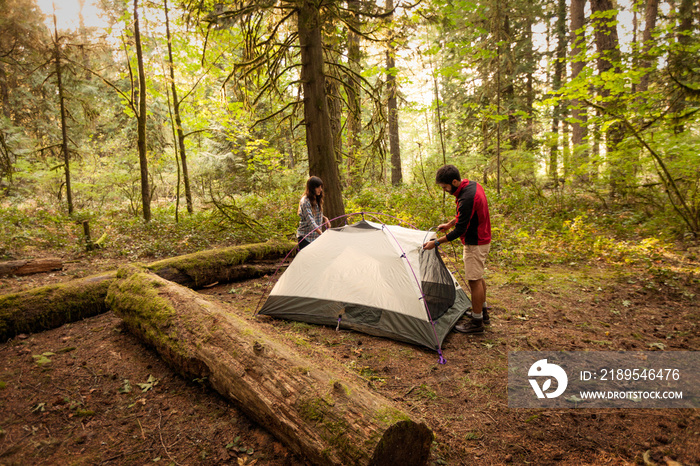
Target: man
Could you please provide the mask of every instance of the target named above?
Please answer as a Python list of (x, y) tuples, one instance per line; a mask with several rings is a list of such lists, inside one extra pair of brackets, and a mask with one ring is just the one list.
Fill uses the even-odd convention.
[(444, 191), (456, 196), (456, 216), (450, 222), (439, 225), (438, 230), (443, 232), (453, 228), (445, 237), (434, 239), (424, 244), (423, 248), (428, 250), (459, 237), (463, 245), (463, 258), (465, 269), (465, 277), (468, 281), (471, 292), (472, 311), (465, 314), (471, 317), (469, 323), (462, 323), (454, 327), (456, 331), (469, 334), (479, 334), (484, 332), (484, 323), (489, 324), (489, 318), (485, 308), (486, 290), (486, 284), (483, 278), (485, 260), (490, 249), (491, 233), (490, 219), (487, 199), (483, 188), (479, 183), (466, 179), (462, 180), (458, 169), (453, 165), (445, 165), (438, 170), (436, 176), (436, 182)]

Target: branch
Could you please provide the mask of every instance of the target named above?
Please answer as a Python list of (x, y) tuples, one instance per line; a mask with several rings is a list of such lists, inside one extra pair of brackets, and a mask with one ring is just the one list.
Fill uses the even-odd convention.
[(261, 119), (256, 120), (251, 127), (252, 129), (259, 124), (263, 123), (285, 112), (288, 108), (292, 107), (296, 107), (298, 105), (303, 103), (303, 101), (296, 100), (289, 103), (279, 110)]
[[(692, 231), (698, 230), (692, 226), (686, 216), (687, 215), (694, 219), (695, 216), (693, 210), (689, 208), (677, 185), (665, 164), (662, 158), (641, 136), (637, 130), (623, 115), (616, 115), (611, 112), (605, 107), (586, 100), (585, 102), (595, 108), (600, 110), (605, 113), (619, 118), (632, 133), (635, 138), (642, 146), (646, 148), (661, 168), (664, 176), (660, 176), (674, 208), (688, 225)], [(678, 209), (670, 195), (669, 185), (674, 193), (682, 205), (686, 215), (683, 215)]]

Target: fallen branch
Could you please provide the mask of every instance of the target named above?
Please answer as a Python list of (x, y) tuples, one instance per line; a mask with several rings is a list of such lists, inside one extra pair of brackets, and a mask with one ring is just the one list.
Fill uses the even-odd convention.
[(11, 275), (15, 275), (20, 276), (59, 270), (63, 269), (63, 263), (61, 259), (52, 257), (50, 258), (45, 258), (22, 260), (0, 262), (0, 276)]

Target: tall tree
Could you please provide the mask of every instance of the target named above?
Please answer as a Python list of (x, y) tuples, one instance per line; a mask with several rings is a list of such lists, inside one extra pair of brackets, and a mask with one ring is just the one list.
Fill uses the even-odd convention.
[(348, 0), (348, 23), (352, 26), (347, 28), (347, 44), (348, 66), (350, 70), (345, 79), (345, 87), (348, 103), (347, 126), (347, 141), (348, 149), (346, 160), (347, 173), (345, 182), (350, 186), (354, 184), (358, 175), (358, 161), (361, 145), (362, 116), (361, 97), (362, 86), (358, 78), (361, 72), (361, 49), (360, 45), (361, 37), (356, 31), (359, 24), (358, 18), (359, 0)]
[(149, 177), (146, 138), (147, 137), (146, 128), (147, 111), (146, 100), (146, 78), (145, 73), (138, 12), (138, 0), (133, 0), (134, 16), (134, 36), (138, 70), (138, 78), (137, 82), (138, 94), (138, 110), (136, 115), (137, 121), (138, 147), (140, 170), (141, 190), (143, 217), (146, 222), (150, 222), (151, 218), (151, 195)]
[(651, 54), (651, 50), (653, 45), (652, 39), (655, 28), (658, 15), (659, 0), (646, 0), (644, 14), (645, 22), (645, 26), (642, 37), (641, 58), (640, 65), (644, 72), (641, 77), (638, 89), (639, 92), (646, 92), (649, 86), (649, 78), (654, 67)]
[(323, 180), (326, 187), (326, 208), (327, 216), (332, 219), (344, 215), (344, 210), (338, 166), (336, 159), (325, 85), (326, 85), (321, 27), (321, 19), (319, 5), (312, 0), (301, 0), (301, 4), (296, 12), (301, 56), (301, 78), (304, 95), (304, 119), (306, 131), (306, 142), (309, 159), (309, 175), (318, 176)]
[[(566, 7), (565, 0), (558, 0), (557, 4), (555, 30), (556, 46), (554, 56), (554, 68), (552, 80), (552, 89), (554, 93), (558, 92), (561, 88), (565, 70), (565, 60), (567, 47), (566, 24)], [(560, 124), (563, 119), (564, 108), (561, 101), (557, 101), (553, 109), (552, 122), (551, 130), (553, 135), (550, 147), (550, 152), (549, 175), (556, 187), (558, 184), (558, 166), (560, 162), (559, 151), (560, 144), (559, 137)]]
[(394, 7), (393, 0), (386, 0), (386, 11), (390, 13), (387, 18), (389, 32), (389, 36), (387, 42), (386, 59), (387, 79), (387, 112), (389, 144), (389, 150), (391, 157), (391, 182), (394, 186), (399, 185), (402, 181), (402, 173), (400, 147), (399, 140), (398, 107), (395, 56), (396, 51), (395, 46), (395, 40), (393, 30), (393, 15)]
[(173, 99), (173, 112), (174, 114), (178, 146), (186, 199), (188, 213), (192, 214), (194, 210), (190, 182), (185, 143), (185, 138), (180, 111), (180, 107), (181, 103), (178, 97), (177, 88), (175, 78), (175, 65), (173, 60), (172, 45), (168, 6), (167, 0), (164, 0), (165, 21), (168, 51), (168, 57), (170, 77), (171, 91)]
[[(574, 165), (578, 171), (577, 182), (586, 183), (589, 178), (589, 149), (584, 146), (587, 136), (587, 128), (588, 120), (586, 108), (579, 98), (573, 98), (571, 102), (571, 135), (574, 153)], [(571, 50), (571, 81), (576, 80), (584, 69), (586, 65), (585, 55), (586, 51), (585, 20), (585, 6), (586, 0), (571, 0), (570, 9), (570, 40), (572, 45)]]
[[(609, 75), (614, 74), (620, 63), (620, 54), (617, 27), (617, 11), (614, 7), (611, 0), (590, 0), (593, 26), (598, 57), (597, 64), (600, 86), (599, 92), (607, 107), (612, 108), (616, 106), (615, 96), (611, 94)], [(610, 192), (612, 196), (618, 195), (623, 187), (624, 178), (624, 170), (621, 160), (616, 153), (619, 143), (623, 140), (624, 130), (620, 122), (614, 122), (608, 126), (605, 136), (606, 148), (606, 158), (609, 166)]]
[(74, 209), (73, 204), (70, 168), (70, 155), (68, 145), (67, 118), (65, 104), (65, 98), (62, 77), (60, 38), (58, 33), (56, 13), (54, 8), (53, 16), (54, 30), (54, 54), (55, 70), (57, 82), (58, 94), (60, 112), (61, 132), (61, 150), (63, 158), (63, 163), (65, 178), (67, 206), (69, 214), (73, 214)]

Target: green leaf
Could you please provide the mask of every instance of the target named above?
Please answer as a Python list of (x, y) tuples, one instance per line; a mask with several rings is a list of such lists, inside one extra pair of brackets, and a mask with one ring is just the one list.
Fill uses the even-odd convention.
[(132, 388), (128, 379), (124, 379), (123, 384), (123, 386), (117, 391), (120, 393), (130, 393), (132, 390)]
[(142, 393), (150, 390), (159, 383), (159, 380), (154, 377), (150, 374), (146, 383), (140, 383), (136, 384), (142, 389)]

